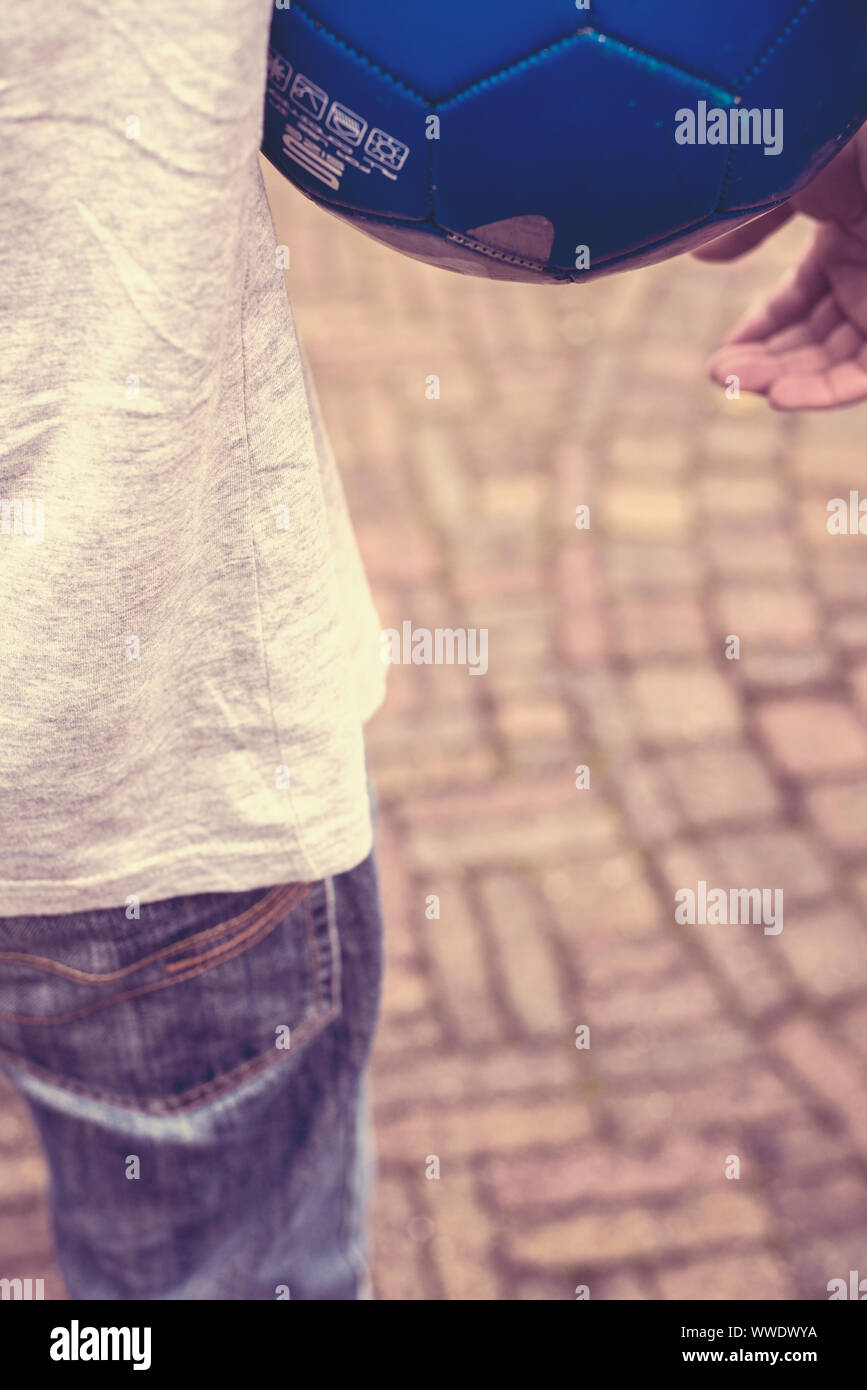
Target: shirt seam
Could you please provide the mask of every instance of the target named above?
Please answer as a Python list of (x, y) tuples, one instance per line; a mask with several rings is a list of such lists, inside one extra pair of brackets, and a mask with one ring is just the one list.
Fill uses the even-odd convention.
[[(254, 199), (252, 189), (249, 194), (243, 286), (240, 309), (240, 343), (241, 347), (243, 436), (246, 465), (248, 538), (254, 577), (254, 594), (258, 627), (258, 637), (264, 674), (271, 725), (280, 765), (290, 771), (288, 792), (293, 826), (297, 845), (307, 863), (312, 880), (320, 877), (316, 863), (309, 850), (302, 831), (292, 786), (292, 770), (285, 756), (274, 706), (270, 665), (265, 637), (259, 578), (259, 566), (255, 535), (251, 514), (253, 465), (248, 417), (248, 382), (246, 344), (246, 310), (250, 270), (250, 222), (254, 214)], [(257, 178), (261, 181), (262, 176), (257, 160), (256, 167)]]

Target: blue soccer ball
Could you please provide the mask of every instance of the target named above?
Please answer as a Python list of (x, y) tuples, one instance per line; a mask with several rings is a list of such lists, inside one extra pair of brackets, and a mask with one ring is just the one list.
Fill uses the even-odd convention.
[(695, 246), (787, 199), (833, 157), (867, 116), (867, 0), (431, 0), (295, 0), (273, 12), (263, 146), (265, 157), (317, 203), (408, 255), (454, 270), (493, 278), (557, 283), (572, 282), (655, 261)]

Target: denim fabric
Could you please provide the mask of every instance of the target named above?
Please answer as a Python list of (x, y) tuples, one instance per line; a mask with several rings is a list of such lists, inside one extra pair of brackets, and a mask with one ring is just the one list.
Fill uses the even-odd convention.
[(33, 1109), (50, 1164), (58, 1255), (71, 1297), (82, 1299), (354, 1299), (368, 1297), (364, 1225), (370, 1174), (363, 1076), (378, 1012), (381, 966), (381, 926), (375, 863), (372, 855), (352, 871), (316, 883), (181, 897), (141, 905), (139, 918), (128, 919), (123, 908), (0, 920), (0, 1064)]

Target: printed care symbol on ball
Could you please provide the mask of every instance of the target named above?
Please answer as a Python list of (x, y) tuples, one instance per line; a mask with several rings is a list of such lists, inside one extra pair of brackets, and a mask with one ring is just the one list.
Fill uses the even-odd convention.
[(274, 48), (269, 48), (267, 66), (268, 80), (277, 90), (285, 92), (293, 72), (293, 67)]
[(331, 106), (325, 124), (333, 133), (353, 145), (359, 145), (367, 129), (367, 122), (359, 115), (341, 103), (334, 101)]
[(397, 174), (402, 169), (409, 155), (409, 147), (401, 141), (378, 128), (373, 128), (365, 146), (365, 151), (369, 157), (378, 161)]
[(328, 94), (303, 74), (299, 72), (296, 77), (289, 94), (291, 99), (302, 109), (309, 112), (318, 120), (322, 119), (328, 104)]

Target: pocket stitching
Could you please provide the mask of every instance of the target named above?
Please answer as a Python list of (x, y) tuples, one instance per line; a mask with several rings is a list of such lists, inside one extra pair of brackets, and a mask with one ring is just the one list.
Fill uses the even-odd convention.
[[(92, 1087), (76, 1078), (63, 1077), (0, 1046), (0, 1056), (7, 1058), (9, 1068), (33, 1075), (62, 1090), (105, 1104), (111, 1104), (140, 1113), (166, 1116), (205, 1103), (214, 1093), (219, 1094), (293, 1056), (290, 1051), (275, 1051), (275, 1055), (261, 1053), (240, 1063), (228, 1072), (192, 1087), (176, 1096), (141, 1098)], [(293, 1039), (303, 1045), (340, 1013), (339, 997), (333, 997), (325, 1012), (315, 1012), (323, 1005), (321, 979), (321, 958), (313, 929), (310, 901), (314, 884), (286, 885), (274, 890), (275, 901), (289, 887), (292, 891), (279, 899), (281, 905), (291, 911), (304, 902), (305, 930), (316, 983), (316, 1003), (313, 1010), (292, 1031)], [(140, 994), (183, 982), (230, 958), (222, 955), (220, 961), (212, 962), (186, 975), (177, 975), (105, 1001), (99, 1001), (84, 1012), (91, 1012)], [(251, 948), (273, 931), (283, 918), (277, 915), (274, 923), (253, 940), (246, 938), (234, 955)], [(328, 937), (334, 957), (335, 975), (339, 977), (339, 943), (328, 922)], [(24, 1022), (50, 1025), (59, 1022), (57, 1018)], [(247, 912), (260, 909), (267, 900), (263, 899)], [(0, 1019), (14, 1016), (0, 1014)]]
[[(117, 971), (101, 972), (86, 972), (60, 962), (28, 953), (12, 952), (0, 953), (0, 964), (6, 962), (27, 965), (50, 974), (55, 974), (74, 982), (96, 987), (124, 977), (170, 955), (174, 955), (193, 945), (227, 933), (265, 909), (269, 912), (279, 908), (291, 911), (310, 892), (313, 884), (292, 884), (279, 886), (271, 890), (243, 913), (185, 939), (165, 947)], [(3, 1019), (12, 1016), (0, 1014)]]
[[(172, 1098), (140, 1098), (89, 1087), (75, 1078), (61, 1078), (39, 1065), (0, 1048), (0, 1055), (11, 1058), (10, 1069), (27, 1072), (66, 1092), (71, 1092), (103, 1104), (114, 1105), (136, 1112), (157, 1115), (167, 1115), (207, 1102), (212, 1091), (223, 1091), (288, 1059), (292, 1052), (279, 1052), (273, 1057), (266, 1053), (245, 1061), (220, 1077), (193, 1087)], [(335, 1003), (325, 1014), (310, 1015), (292, 1031), (296, 1040), (301, 1036), (302, 1045), (339, 1014), (339, 1007)]]

